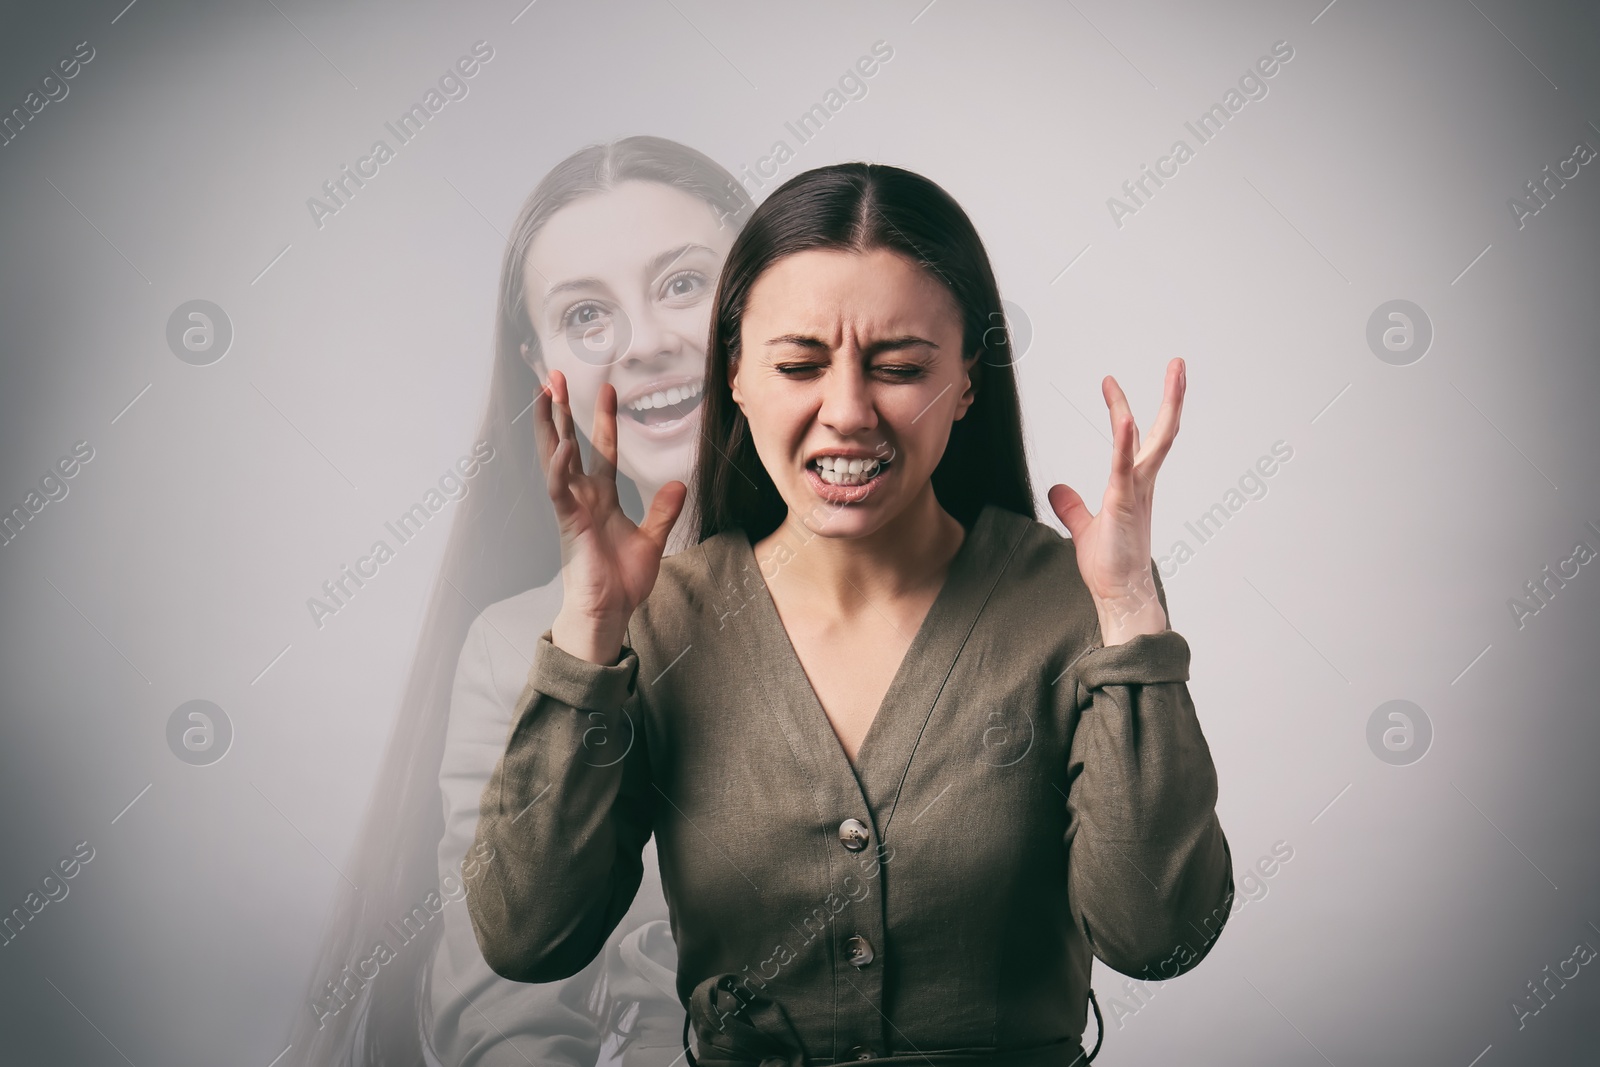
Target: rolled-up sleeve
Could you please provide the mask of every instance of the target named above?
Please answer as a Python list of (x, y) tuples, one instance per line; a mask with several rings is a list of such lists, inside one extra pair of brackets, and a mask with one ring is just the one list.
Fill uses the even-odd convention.
[(572, 976), (595, 959), (631, 904), (643, 877), (642, 851), (652, 832), (654, 810), (645, 735), (637, 694), (638, 656), (626, 642), (616, 665), (593, 664), (554, 646), (549, 628), (538, 639), (528, 680), (516, 707), (504, 750), (482, 793), (474, 850), (491, 858), (466, 885), (468, 912), (482, 956), (497, 975), (522, 982), (549, 982)]
[[(1073, 697), (1078, 714), (1069, 756), (1066, 842), (1071, 913), (1096, 957), (1115, 970), (1131, 976), (1169, 978), (1190, 969), (1206, 954), (1228, 916), (1234, 890), (1229, 847), (1215, 810), (1218, 793), (1217, 774), (1188, 689), (1190, 647), (1182, 635), (1169, 629), (1153, 634), (1141, 634), (1117, 645), (1093, 647), (1075, 663)], [(1156, 588), (1164, 609), (1167, 601), (1156, 573)]]

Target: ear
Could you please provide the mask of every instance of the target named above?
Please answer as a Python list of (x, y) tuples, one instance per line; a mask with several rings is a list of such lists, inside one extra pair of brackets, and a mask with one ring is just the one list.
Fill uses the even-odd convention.
[(728, 368), (728, 382), (732, 398), (743, 413), (744, 405), (738, 379), (738, 370), (743, 360), (732, 360)]
[(966, 378), (966, 388), (959, 398), (954, 416), (954, 420), (960, 420), (975, 400), (978, 382), (981, 378), (980, 368), (982, 364), (983, 349), (978, 349), (964, 359)]
[(522, 342), (519, 349), (521, 357), (526, 364), (534, 371), (541, 384), (548, 382), (549, 378), (548, 371), (541, 356), (531, 354), (528, 342)]

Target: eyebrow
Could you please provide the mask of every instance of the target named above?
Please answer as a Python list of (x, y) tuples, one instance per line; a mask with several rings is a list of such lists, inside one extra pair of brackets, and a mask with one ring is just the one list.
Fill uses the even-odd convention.
[[(657, 254), (645, 266), (645, 276), (652, 279), (684, 256), (692, 252), (716, 253), (710, 248), (702, 244), (690, 242)], [(563, 293), (585, 289), (602, 287), (604, 283), (596, 277), (585, 277), (568, 280), (551, 287), (543, 297), (540, 309), (541, 314), (547, 310), (552, 300)]]
[[(869, 358), (883, 351), (893, 351), (922, 346), (938, 349), (939, 345), (929, 340), (911, 334), (874, 341), (863, 347), (863, 354)], [(764, 343), (768, 346), (791, 344), (809, 349), (829, 351), (831, 346), (819, 338), (807, 335), (795, 334), (785, 334), (770, 339)]]

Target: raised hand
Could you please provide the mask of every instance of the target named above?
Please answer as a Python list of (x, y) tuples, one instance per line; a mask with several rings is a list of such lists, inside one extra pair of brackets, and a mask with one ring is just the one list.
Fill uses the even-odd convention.
[(573, 655), (609, 666), (617, 659), (632, 612), (648, 597), (658, 575), (665, 544), (687, 496), (687, 485), (671, 480), (655, 494), (642, 524), (635, 525), (619, 506), (616, 484), (617, 458), (617, 394), (610, 382), (602, 383), (597, 395), (593, 425), (593, 472), (584, 472), (564, 376), (554, 369), (534, 403), (536, 444), (561, 533), (563, 604), (552, 627), (552, 642)]
[(1079, 569), (1096, 605), (1105, 645), (1118, 644), (1137, 634), (1161, 632), (1168, 622), (1157, 598), (1151, 573), (1151, 517), (1155, 479), (1177, 433), (1186, 385), (1186, 367), (1182, 358), (1174, 357), (1167, 366), (1163, 401), (1150, 432), (1140, 444), (1137, 425), (1122, 389), (1109, 374), (1101, 385), (1110, 412), (1113, 435), (1111, 473), (1099, 514), (1091, 514), (1078, 493), (1065, 484), (1053, 485), (1047, 494), (1050, 504), (1073, 538)]

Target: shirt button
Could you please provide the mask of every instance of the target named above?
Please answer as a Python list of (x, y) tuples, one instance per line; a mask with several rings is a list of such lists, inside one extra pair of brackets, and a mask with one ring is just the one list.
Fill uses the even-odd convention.
[(869, 830), (863, 822), (854, 818), (845, 819), (840, 825), (838, 833), (840, 841), (847, 850), (854, 852), (858, 852), (865, 848), (869, 840)]
[(872, 962), (875, 957), (874, 950), (867, 938), (858, 934), (849, 938), (846, 944), (849, 955), (848, 960), (851, 965), (859, 968), (863, 968)]
[(857, 1060), (868, 1060), (877, 1058), (877, 1053), (872, 1047), (864, 1045), (857, 1045), (848, 1050), (846, 1054), (846, 1059)]

